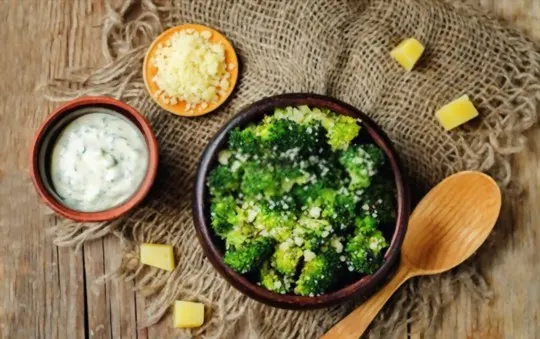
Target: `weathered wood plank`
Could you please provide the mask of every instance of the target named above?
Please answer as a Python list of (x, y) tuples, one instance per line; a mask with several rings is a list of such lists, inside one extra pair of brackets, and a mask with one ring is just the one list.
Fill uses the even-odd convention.
[[(106, 288), (108, 296), (108, 301), (110, 308), (110, 316), (111, 338), (117, 339), (131, 339), (140, 338), (137, 329), (137, 297), (133, 289), (134, 285), (131, 281), (128, 283), (117, 279), (112, 280), (108, 280), (106, 284)], [(111, 236), (103, 239), (105, 265), (104, 266), (106, 274), (112, 272), (117, 268), (121, 261), (120, 241), (116, 238)]]
[(88, 243), (84, 245), (84, 267), (86, 279), (85, 285), (86, 293), (86, 307), (88, 327), (88, 338), (111, 338), (111, 317), (110, 302), (106, 284), (101, 283), (97, 280), (105, 275), (104, 260), (104, 255), (103, 240), (100, 239), (93, 242)]
[(82, 251), (75, 252), (67, 248), (58, 248), (58, 267), (59, 285), (55, 286), (50, 286), (50, 288), (59, 288), (54, 292), (59, 292), (60, 305), (59, 309), (47, 309), (48, 314), (39, 315), (50, 321), (54, 319), (53, 313), (59, 312), (60, 316), (56, 324), (59, 338), (85, 338), (85, 319), (84, 292), (83, 255)]

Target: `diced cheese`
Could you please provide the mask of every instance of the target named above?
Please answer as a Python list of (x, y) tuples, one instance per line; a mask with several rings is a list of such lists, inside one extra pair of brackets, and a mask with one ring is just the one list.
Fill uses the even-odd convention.
[(161, 244), (154, 244), (144, 243), (140, 245), (140, 262), (144, 264), (152, 266), (169, 271), (172, 271), (175, 267), (173, 248), (171, 245)]
[(174, 328), (189, 328), (200, 327), (204, 322), (204, 304), (200, 303), (184, 301), (175, 301), (174, 310)]
[(410, 38), (403, 41), (389, 53), (404, 69), (411, 71), (414, 66), (420, 58), (424, 51), (424, 47), (419, 41), (414, 38)]
[(435, 113), (436, 117), (444, 128), (447, 131), (461, 125), (478, 116), (478, 112), (469, 98), (468, 95), (464, 95), (459, 98), (447, 104), (441, 108)]

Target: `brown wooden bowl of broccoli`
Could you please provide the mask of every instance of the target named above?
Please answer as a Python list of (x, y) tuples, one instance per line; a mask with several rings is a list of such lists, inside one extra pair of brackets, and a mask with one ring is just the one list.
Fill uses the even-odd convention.
[(397, 262), (407, 226), (410, 208), (409, 192), (398, 156), (386, 135), (371, 119), (357, 109), (336, 99), (319, 95), (298, 93), (279, 95), (258, 101), (235, 116), (212, 139), (201, 158), (194, 187), (193, 214), (197, 235), (207, 257), (220, 274), (236, 288), (250, 297), (273, 306), (292, 309), (309, 309), (334, 305), (352, 298), (367, 298), (389, 277)]

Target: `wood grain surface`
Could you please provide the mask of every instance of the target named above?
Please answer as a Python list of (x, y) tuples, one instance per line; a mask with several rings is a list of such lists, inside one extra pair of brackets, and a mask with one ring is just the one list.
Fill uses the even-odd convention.
[[(96, 66), (104, 62), (99, 52), (101, 18), (106, 9), (104, 0), (0, 0), (0, 37), (3, 45), (0, 58), (0, 338), (18, 339), (43, 338), (170, 338), (179, 336), (182, 332), (172, 329), (170, 317), (166, 317), (158, 324), (147, 329), (136, 327), (143, 317), (144, 300), (133, 292), (132, 285), (117, 281), (97, 284), (95, 280), (112, 271), (121, 258), (119, 242), (113, 237), (86, 244), (78, 251), (55, 247), (45, 229), (55, 222), (38, 201), (27, 177), (27, 160), (29, 143), (36, 128), (55, 105), (47, 102), (36, 91), (36, 87), (50, 79), (63, 75), (71, 68)], [(535, 128), (529, 135), (528, 150), (515, 158), (514, 165), (515, 176), (528, 188), (523, 196), (512, 200), (503, 215), (505, 220), (496, 228), (497, 236), (510, 243), (505, 251), (489, 253), (488, 247), (480, 258), (486, 261), (486, 273), (496, 296), (490, 304), (484, 304), (464, 290), (444, 312), (437, 326), (437, 338), (540, 338), (540, 234), (538, 227), (540, 212), (537, 203), (540, 199), (540, 131)], [(526, 30), (532, 38), (540, 39), (540, 3), (536, 0), (477, 0), (483, 5)], [(409, 329), (411, 338), (420, 339), (413, 323)], [(121, 1), (111, 0), (113, 7)], [(403, 337), (408, 337), (404, 328)]]

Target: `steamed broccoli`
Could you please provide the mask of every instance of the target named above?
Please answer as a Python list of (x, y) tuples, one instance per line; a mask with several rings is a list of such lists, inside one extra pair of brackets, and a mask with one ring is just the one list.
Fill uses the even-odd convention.
[(381, 265), (386, 241), (382, 233), (378, 230), (379, 226), (394, 220), (394, 195), (392, 182), (383, 177), (384, 153), (374, 145), (353, 143), (360, 129), (355, 119), (335, 114), (329, 110), (300, 106), (276, 109), (275, 114), (264, 118), (261, 122), (242, 128), (236, 128), (229, 132), (228, 147), (218, 154), (218, 164), (209, 174), (207, 183), (210, 196), (211, 225), (215, 233), (223, 240), (225, 249), (224, 262), (240, 274), (253, 273), (248, 276), (270, 291), (303, 295), (318, 295), (334, 288), (342, 272), (349, 268), (353, 275), (371, 274)]
[(276, 247), (275, 252), (272, 257), (272, 266), (280, 273), (284, 275), (291, 276), (295, 274), (298, 266), (303, 255), (303, 250), (300, 248), (290, 244), (289, 242), (284, 242)]
[(241, 247), (231, 250), (227, 250), (224, 257), (224, 262), (231, 268), (239, 273), (243, 274), (251, 271), (257, 267), (272, 254), (273, 251), (274, 241), (267, 237), (260, 237), (262, 238), (255, 239), (245, 243)]
[(359, 190), (370, 186), (372, 177), (376, 174), (379, 168), (383, 165), (384, 155), (380, 149), (373, 145), (353, 145), (343, 152), (340, 158), (340, 162), (344, 166), (350, 177), (349, 190)]
[(292, 160), (299, 156), (306, 157), (328, 147), (327, 140), (324, 129), (320, 123), (315, 121), (308, 124), (299, 124), (293, 120), (285, 119), (265, 119), (262, 125), (257, 128), (257, 135), (262, 139), (262, 144), (265, 148), (274, 152), (281, 153), (281, 158), (288, 158)]
[(363, 232), (371, 232), (376, 229), (379, 223), (378, 223), (377, 219), (372, 216), (368, 213), (363, 213), (355, 218), (354, 227), (355, 225), (355, 230), (357, 230)]
[(309, 178), (309, 174), (303, 170), (299, 168), (295, 168), (291, 166), (288, 166), (279, 168), (276, 172), (276, 178), (281, 184), (281, 192), (288, 192), (292, 189), (294, 185), (302, 185), (308, 182)]
[(328, 251), (319, 253), (319, 254), (312, 258), (305, 258), (306, 262), (296, 283), (296, 286), (294, 290), (295, 293), (304, 296), (312, 296), (321, 294), (331, 288), (338, 278), (338, 274), (342, 266), (338, 255), (329, 249)]
[(304, 184), (309, 180), (309, 176), (304, 170), (287, 165), (283, 165), (279, 166), (270, 164), (263, 166), (257, 163), (249, 163), (244, 166), (244, 171), (240, 188), (241, 193), (247, 196), (256, 196), (259, 194), (269, 197), (277, 196), (290, 191), (295, 184)]
[(325, 207), (322, 214), (323, 216), (328, 218), (334, 225), (338, 225), (340, 229), (345, 229), (354, 223), (356, 212), (356, 203), (354, 198), (352, 195), (336, 194), (336, 195), (332, 202)]
[(261, 149), (260, 141), (255, 132), (255, 128), (253, 126), (249, 126), (243, 129), (237, 128), (232, 130), (229, 134), (228, 142), (229, 148), (232, 152), (237, 152), (241, 154), (255, 155), (259, 153)]
[(383, 257), (383, 251), (388, 245), (384, 237), (380, 231), (376, 230), (373, 230), (369, 232), (357, 232), (357, 234), (349, 240), (345, 248), (347, 256), (347, 263), (349, 271), (355, 271), (364, 274), (373, 274), (381, 264)]
[(244, 225), (235, 227), (231, 230), (225, 235), (225, 239), (226, 249), (236, 249), (241, 247), (248, 242), (250, 238), (254, 235), (254, 228), (248, 224), (242, 224)]
[(391, 181), (385, 179), (380, 176), (373, 177), (373, 182), (369, 190), (364, 193), (362, 201), (363, 203), (362, 208), (364, 209), (367, 204), (367, 212), (380, 223), (390, 223), (395, 219), (394, 198), (395, 190), (391, 182)]
[(237, 222), (236, 205), (235, 199), (231, 196), (225, 196), (221, 197), (217, 197), (212, 200), (211, 209), (211, 224), (213, 229), (219, 236), (223, 237), (232, 229), (233, 225)]
[(260, 271), (260, 281), (261, 285), (271, 291), (281, 294), (286, 294), (291, 290), (292, 282), (290, 277), (284, 276), (271, 267), (269, 263), (265, 262), (262, 267)]
[(310, 108), (306, 106), (300, 106), (297, 108), (288, 107), (284, 109), (276, 109), (275, 118), (280, 119), (287, 119), (300, 124), (311, 124), (315, 122), (320, 122), (327, 132), (326, 135), (328, 143), (334, 151), (347, 149), (350, 143), (359, 133), (360, 127), (354, 118), (342, 115), (339, 115), (326, 109)]
[(299, 219), (296, 227), (293, 231), (294, 241), (300, 246), (305, 249), (314, 251), (319, 249), (323, 243), (327, 240), (334, 230), (328, 220), (321, 219), (317, 219), (304, 216)]
[(240, 180), (238, 172), (232, 172), (228, 166), (222, 165), (218, 165), (210, 174), (208, 180), (208, 185), (210, 188), (210, 193), (215, 196), (227, 194), (235, 191), (239, 188), (240, 184)]
[(334, 122), (326, 127), (328, 131), (327, 137), (328, 135), (329, 143), (333, 150), (344, 150), (348, 147), (350, 142), (358, 135), (360, 128), (356, 122), (354, 118), (342, 115), (339, 115), (334, 118)]
[(256, 229), (260, 230), (261, 235), (269, 235), (277, 241), (282, 242), (290, 238), (292, 234), (292, 231), (296, 223), (296, 216), (291, 209), (284, 210), (284, 206), (288, 206), (285, 200), (276, 201), (270, 200), (271, 201), (263, 206), (253, 222)]
[(275, 179), (275, 168), (270, 166), (260, 166), (256, 163), (250, 163), (244, 166), (244, 172), (240, 188), (241, 193), (247, 196), (253, 197), (259, 195), (271, 196), (276, 195), (281, 191), (281, 183)]

